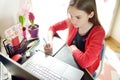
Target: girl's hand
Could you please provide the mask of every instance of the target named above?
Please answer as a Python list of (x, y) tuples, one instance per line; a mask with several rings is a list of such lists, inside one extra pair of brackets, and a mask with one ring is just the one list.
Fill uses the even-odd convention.
[(48, 43), (49, 44), (45, 44), (44, 47), (45, 54), (51, 55), (53, 50), (52, 44)]
[(72, 51), (76, 49), (78, 48), (74, 45), (70, 45), (71, 52)]

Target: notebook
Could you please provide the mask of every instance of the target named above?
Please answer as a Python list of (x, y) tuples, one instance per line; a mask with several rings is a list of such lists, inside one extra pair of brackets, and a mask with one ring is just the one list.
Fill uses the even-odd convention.
[[(55, 56), (57, 53), (58, 52), (62, 49), (63, 45), (64, 47), (66, 43), (65, 42), (65, 41), (57, 37), (54, 37), (53, 40), (53, 51), (51, 55), (51, 56)], [(43, 44), (44, 46), (47, 42), (47, 39), (45, 38), (40, 37), (39, 40), (40, 38), (40, 42), (39, 43), (33, 51), (33, 52), (36, 51), (40, 51), (45, 52), (44, 49)], [(45, 41), (46, 39), (46, 43)]]
[[(31, 73), (36, 74), (36, 77), (40, 78), (44, 80), (51, 80), (51, 76), (50, 76), (45, 72), (47, 68), (48, 73), (53, 76), (52, 74), (57, 75), (55, 76), (59, 78), (55, 79), (56, 80), (80, 80), (82, 77), (84, 73), (84, 72), (79, 69), (76, 68), (58, 59), (44, 54), (43, 52), (39, 51), (40, 52), (36, 52), (30, 59), (28, 59), (22, 66), (27, 68), (25, 69)], [(40, 72), (41, 71), (39, 69), (44, 70)], [(34, 68), (30, 68), (32, 67), (34, 66)], [(52, 80), (54, 80), (53, 77)], [(42, 74), (40, 73), (43, 72)], [(37, 72), (38, 69), (38, 73)]]

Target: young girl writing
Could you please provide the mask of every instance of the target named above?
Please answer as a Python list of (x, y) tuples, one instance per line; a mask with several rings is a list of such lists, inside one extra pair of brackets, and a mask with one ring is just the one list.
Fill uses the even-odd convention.
[(66, 43), (70, 48), (72, 52), (72, 54), (74, 58), (78, 64), (81, 68), (86, 69), (92, 74), (94, 74), (95, 70), (98, 68), (100, 60), (100, 53), (102, 49), (102, 44), (105, 36), (105, 32), (98, 19), (97, 9), (96, 8), (96, 4), (95, 0), (70, 0), (70, 2), (68, 8), (68, 19), (66, 19), (55, 24), (49, 28), (48, 37), (49, 44), (46, 46), (43, 47), (48, 54), (52, 52), (52, 40), (54, 35), (60, 30), (64, 30), (68, 28), (68, 34), (67, 38)]

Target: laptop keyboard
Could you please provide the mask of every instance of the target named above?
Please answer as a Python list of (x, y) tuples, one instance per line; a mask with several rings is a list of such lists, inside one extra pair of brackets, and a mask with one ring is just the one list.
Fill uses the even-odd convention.
[(32, 73), (40, 77), (41, 78), (43, 79), (41, 80), (68, 80), (62, 77), (56, 73), (52, 71), (47, 68), (37, 64), (31, 63), (33, 62), (30, 62), (25, 66), (27, 70), (28, 69), (30, 71), (32, 71)]

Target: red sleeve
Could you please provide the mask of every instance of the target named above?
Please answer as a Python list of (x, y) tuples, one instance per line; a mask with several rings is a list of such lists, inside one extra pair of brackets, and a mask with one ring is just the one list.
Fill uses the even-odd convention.
[(77, 49), (72, 52), (74, 57), (77, 62), (82, 68), (86, 68), (92, 65), (93, 63), (94, 65), (94, 62), (98, 60), (98, 57), (100, 57), (100, 53), (102, 49), (102, 44), (104, 39), (105, 33), (103, 29), (104, 28), (99, 28), (92, 30), (86, 40), (85, 51), (84, 53), (78, 49)]
[(57, 23), (52, 26), (50, 26), (49, 30), (53, 31), (54, 35), (57, 31), (62, 30), (63, 30), (67, 28), (67, 20), (63, 20), (63, 21)]

